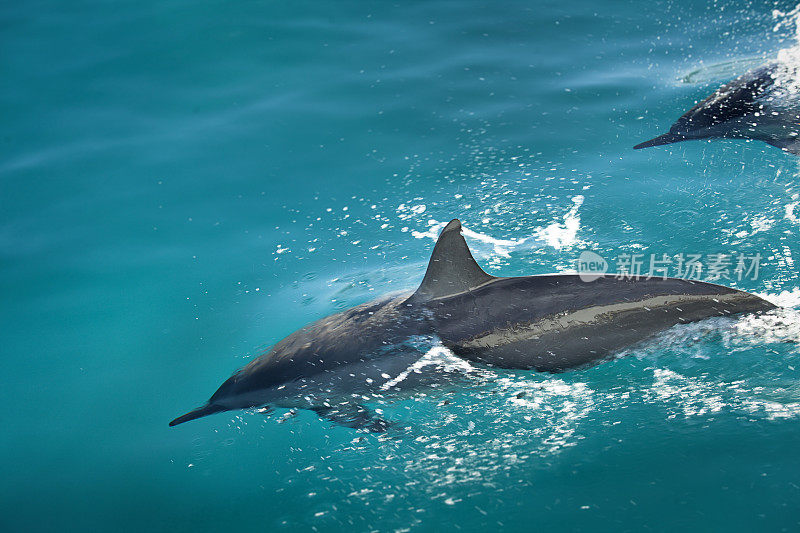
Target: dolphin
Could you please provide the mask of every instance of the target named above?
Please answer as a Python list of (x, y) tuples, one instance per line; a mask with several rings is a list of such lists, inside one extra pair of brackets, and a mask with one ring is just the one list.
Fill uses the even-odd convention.
[(421, 285), (413, 292), (391, 295), (318, 320), (286, 337), (231, 376), (204, 405), (171, 421), (170, 427), (218, 412), (261, 406), (311, 409), (324, 418), (352, 428), (381, 432), (390, 425), (363, 406), (362, 401), (405, 386), (414, 388), (430, 376), (415, 367), (424, 352), (413, 348), (413, 339), (432, 338), (465, 360), (502, 368), (560, 372), (592, 365), (671, 326), (713, 317), (765, 311), (775, 306), (753, 294), (714, 284), (674, 278), (619, 278), (600, 274), (587, 278), (576, 275), (556, 274), (498, 278), (483, 271), (474, 259), (462, 235), (460, 220), (454, 219), (443, 229), (436, 243)]
[(666, 133), (634, 146), (634, 150), (684, 141), (711, 138), (753, 139), (762, 141), (795, 155), (800, 155), (800, 88), (796, 84), (794, 71), (781, 63), (772, 63), (747, 72), (720, 88), (681, 116)]

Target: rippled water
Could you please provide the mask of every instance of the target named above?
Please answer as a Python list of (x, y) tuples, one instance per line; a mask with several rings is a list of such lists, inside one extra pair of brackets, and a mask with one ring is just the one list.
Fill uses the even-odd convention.
[[(2, 530), (442, 530), (686, 530), (797, 530), (800, 526), (800, 332), (798, 267), (799, 159), (760, 142), (700, 140), (634, 152), (630, 147), (663, 131), (688, 108), (727, 80), (770, 60), (797, 62), (795, 5), (752, 2), (554, 3), (184, 2), (27, 2), (1, 5), (0, 268), (3, 355)], [(314, 319), (419, 282), (438, 231), (457, 215), (478, 261), (492, 274), (513, 275), (571, 271), (581, 250), (592, 250), (611, 261), (622, 254), (738, 253), (762, 256), (758, 278), (721, 281), (768, 297), (784, 308), (759, 317), (709, 321), (676, 328), (612, 361), (587, 370), (552, 375), (471, 367), (463, 384), (389, 397), (373, 406), (397, 426), (379, 437), (328, 424), (307, 411), (223, 413), (171, 429), (166, 422), (206, 399), (224, 379), (262, 349)], [(465, 364), (437, 345), (425, 355), (432, 366), (463, 372)]]

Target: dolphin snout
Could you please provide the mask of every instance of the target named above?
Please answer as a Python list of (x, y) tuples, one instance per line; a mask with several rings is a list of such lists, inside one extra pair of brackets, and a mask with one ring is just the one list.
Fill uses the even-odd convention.
[(213, 414), (219, 412), (228, 410), (227, 408), (212, 404), (207, 404), (200, 407), (173, 420), (169, 424), (170, 427)]
[(687, 137), (681, 134), (677, 133), (668, 132), (647, 141), (641, 143), (633, 147), (635, 149), (641, 149), (649, 147), (664, 145), (679, 142), (687, 139)]

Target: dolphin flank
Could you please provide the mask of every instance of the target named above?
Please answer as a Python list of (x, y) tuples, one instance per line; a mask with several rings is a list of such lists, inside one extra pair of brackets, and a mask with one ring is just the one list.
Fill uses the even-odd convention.
[(681, 116), (666, 133), (634, 146), (634, 150), (689, 140), (715, 138), (748, 139), (760, 140), (795, 155), (800, 155), (800, 97), (794, 70), (784, 64), (772, 63), (752, 70), (726, 84)]
[(542, 275), (519, 277), (494, 277), (478, 267), (461, 233), (461, 223), (455, 218), (440, 233), (421, 284), (415, 292), (389, 296), (318, 320), (286, 337), (226, 380), (204, 405), (170, 422), (170, 427), (218, 412), (267, 405), (314, 410), (319, 416), (345, 426), (375, 432), (383, 431), (391, 424), (376, 416), (360, 403), (366, 397), (403, 388), (436, 384), (441, 375), (409, 370), (423, 355), (408, 339), (434, 337), (461, 359), (504, 368), (557, 372), (584, 367), (601, 361), (618, 351), (674, 325), (712, 317), (770, 310), (775, 306), (755, 295), (718, 285), (674, 278), (625, 278), (599, 275), (592, 281), (584, 281), (577, 275)]

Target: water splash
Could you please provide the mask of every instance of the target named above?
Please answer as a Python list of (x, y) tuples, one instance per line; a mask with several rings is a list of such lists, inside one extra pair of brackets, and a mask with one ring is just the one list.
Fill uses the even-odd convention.
[(759, 296), (780, 307), (787, 308), (795, 308), (800, 307), (800, 287), (795, 287), (791, 289), (782, 291), (776, 294), (759, 294)]
[(783, 11), (779, 9), (774, 9), (772, 12), (772, 17), (776, 22), (773, 28), (773, 33), (780, 33), (785, 32), (790, 34), (796, 41), (800, 40), (800, 25), (798, 25), (798, 21), (800, 18), (800, 3), (792, 9), (788, 11)]
[[(490, 246), (493, 252), (505, 257), (509, 257), (511, 251), (523, 248), (525, 244), (531, 242), (532, 238), (510, 239), (502, 239), (474, 231), (466, 227), (462, 226), (462, 234), (470, 240)], [(412, 236), (418, 239), (428, 238), (435, 242), (442, 230), (448, 223), (434, 220), (429, 220), (429, 228), (425, 231), (412, 231)]]
[[(562, 221), (555, 221), (543, 227), (534, 228), (530, 237), (515, 239), (503, 239), (494, 237), (490, 235), (474, 231), (465, 226), (461, 229), (464, 236), (472, 241), (489, 246), (492, 253), (505, 257), (509, 257), (511, 252), (518, 250), (530, 249), (544, 245), (551, 247), (558, 250), (579, 244), (577, 236), (581, 226), (579, 210), (585, 199), (583, 195), (577, 195), (572, 198), (572, 205), (562, 217)], [(441, 231), (448, 223), (430, 219), (428, 223), (428, 228), (424, 231), (411, 231), (412, 235), (418, 239), (427, 238), (436, 241)], [(398, 210), (406, 216), (409, 211), (414, 212), (414, 208), (402, 203)], [(480, 246), (475, 248), (478, 255), (482, 255)]]
[(800, 3), (795, 8), (785, 11), (778, 9), (772, 10), (772, 17), (775, 22), (772, 31), (784, 37), (790, 45), (779, 50), (773, 59), (766, 55), (751, 57), (742, 57), (698, 67), (678, 77), (679, 83), (694, 84), (710, 84), (733, 79), (748, 71), (770, 62), (777, 63), (777, 68), (774, 73), (775, 83), (765, 98), (769, 100), (770, 106), (776, 108), (776, 112), (793, 107), (800, 94), (800, 81), (798, 77), (800, 66)]
[(671, 369), (657, 368), (653, 370), (654, 379), (652, 387), (647, 391), (645, 397), (647, 401), (663, 403), (669, 412), (669, 419), (681, 415), (687, 418), (712, 415), (726, 411), (748, 415), (770, 421), (780, 419), (800, 417), (800, 401), (793, 401), (782, 398), (767, 398), (768, 389), (760, 386), (748, 387), (744, 379), (730, 382), (685, 376)]
[(535, 235), (549, 245), (557, 250), (577, 244), (577, 233), (580, 228), (580, 219), (578, 212), (584, 201), (584, 197), (580, 194), (572, 198), (573, 205), (563, 218), (563, 223), (555, 222), (541, 229), (536, 230)]
[(725, 80), (732, 79), (740, 75), (744, 72), (762, 65), (764, 61), (762, 57), (753, 57), (730, 60), (703, 66), (694, 69), (685, 74), (681, 75), (678, 79), (681, 83), (694, 85), (709, 84)]
[(543, 381), (505, 379), (500, 381), (501, 385), (513, 395), (506, 401), (510, 407), (515, 407), (526, 423), (534, 422), (536, 428), (535, 435), (542, 437), (538, 449), (540, 454), (555, 454), (567, 447), (575, 446), (580, 438), (579, 429), (580, 424), (595, 408), (595, 392), (584, 382), (570, 383), (558, 378), (550, 378)]
[(777, 58), (778, 67), (775, 73), (774, 89), (770, 98), (771, 104), (781, 108), (795, 103), (800, 96), (800, 80), (798, 80), (798, 69), (800, 69), (800, 3), (793, 9), (785, 12), (777, 9), (773, 10), (772, 15), (776, 22), (772, 32), (788, 34), (788, 40), (791, 45), (778, 51)]
[(466, 375), (469, 374), (480, 374), (481, 370), (474, 367), (467, 361), (458, 357), (451, 351), (439, 343), (429, 349), (422, 357), (407, 368), (394, 377), (382, 384), (381, 389), (385, 391), (396, 387), (406, 380), (412, 373), (421, 374), (425, 368), (433, 367), (438, 372)]
[[(785, 205), (785, 213), (784, 218), (795, 224), (800, 224), (800, 219), (795, 212), (795, 211), (800, 203), (800, 201), (793, 201)], [(796, 200), (797, 195), (793, 195), (791, 200)]]

